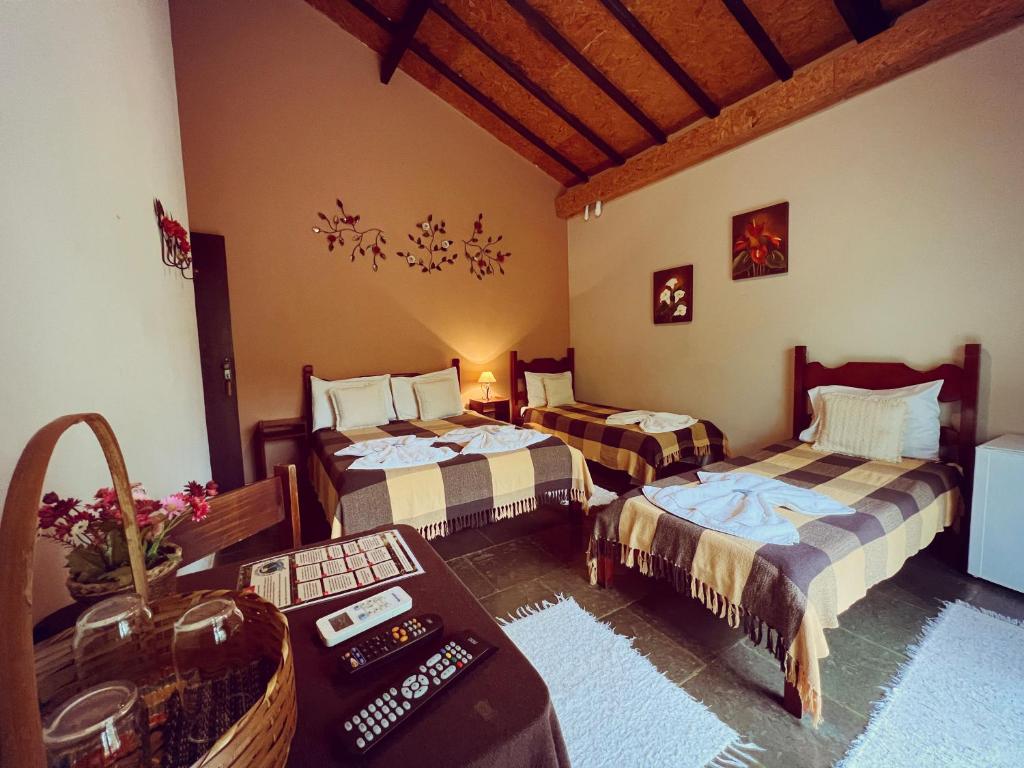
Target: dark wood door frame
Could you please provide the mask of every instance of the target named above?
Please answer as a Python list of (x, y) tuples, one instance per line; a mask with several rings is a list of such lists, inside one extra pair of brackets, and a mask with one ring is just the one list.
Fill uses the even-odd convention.
[(207, 429), (213, 478), (224, 492), (245, 485), (237, 401), (237, 390), (230, 311), (225, 241), (223, 236), (194, 232), (191, 236), (194, 271), (195, 301)]

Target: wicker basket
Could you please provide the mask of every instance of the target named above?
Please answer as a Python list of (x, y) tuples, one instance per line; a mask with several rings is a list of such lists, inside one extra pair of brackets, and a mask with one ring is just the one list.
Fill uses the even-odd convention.
[[(165, 542), (160, 551), (164, 555), (164, 559), (146, 571), (147, 584), (150, 600), (156, 600), (174, 594), (176, 590), (177, 572), (182, 564), (182, 548), (171, 542)], [(69, 576), (66, 583), (70, 596), (80, 603), (93, 604), (119, 594), (135, 592), (134, 583), (121, 584), (115, 581), (82, 582)]]
[[(135, 589), (146, 600), (148, 587), (134, 505), (123, 457), (108, 422), (99, 414), (77, 414), (59, 418), (38, 431), (25, 447), (12, 477), (0, 526), (0, 563), (4, 564), (5, 578), (0, 587), (0, 614), (5, 620), (0, 636), (0, 765), (36, 768), (45, 766), (41, 711), (52, 707), (77, 690), (70, 629), (33, 648), (31, 603), (36, 514), (47, 467), (58, 438), (71, 426), (83, 422), (91, 428), (104, 453), (123, 514)], [(170, 666), (170, 636), (175, 619), (191, 606), (207, 597), (228, 596), (235, 600), (245, 617), (247, 642), (272, 662), (273, 672), (260, 700), (220, 737), (197, 765), (211, 768), (274, 767), (285, 765), (296, 723), (295, 680), (287, 620), (275, 607), (253, 594), (228, 591), (207, 591), (173, 595), (151, 602), (156, 632), (147, 654), (138, 655), (154, 679), (162, 678)], [(118, 661), (118, 677), (128, 673), (123, 657)], [(170, 690), (163, 689), (146, 696), (166, 699)]]

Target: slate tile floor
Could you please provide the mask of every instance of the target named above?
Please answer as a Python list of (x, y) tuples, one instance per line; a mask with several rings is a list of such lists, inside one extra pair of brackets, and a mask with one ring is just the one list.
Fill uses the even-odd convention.
[(556, 594), (570, 595), (584, 608), (622, 634), (634, 638), (634, 644), (663, 674), (707, 705), (745, 739), (765, 749), (757, 758), (766, 766), (784, 768), (831, 766), (865, 727), (871, 707), (906, 656), (906, 646), (916, 640), (925, 622), (939, 613), (943, 600), (959, 599), (1024, 620), (1024, 596), (958, 573), (943, 562), (931, 548), (910, 560), (896, 577), (878, 586), (840, 618), (841, 627), (827, 632), (831, 653), (822, 666), (825, 701), (825, 722), (817, 729), (788, 715), (781, 707), (782, 677), (776, 661), (695, 601), (679, 595), (666, 585), (620, 567), (612, 589), (592, 588), (587, 581), (580, 523), (571, 523), (565, 508), (554, 507), (479, 529), (466, 530), (431, 543), (493, 616), (504, 618), (521, 606), (554, 599)]

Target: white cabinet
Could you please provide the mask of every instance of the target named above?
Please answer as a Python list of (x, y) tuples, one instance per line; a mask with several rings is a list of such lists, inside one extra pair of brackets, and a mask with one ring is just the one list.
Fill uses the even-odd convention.
[(970, 574), (1024, 593), (1024, 435), (1005, 435), (977, 447), (976, 456), (968, 568)]

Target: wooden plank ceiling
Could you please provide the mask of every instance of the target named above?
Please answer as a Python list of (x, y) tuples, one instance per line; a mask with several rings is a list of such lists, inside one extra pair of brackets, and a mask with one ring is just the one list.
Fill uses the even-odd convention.
[[(628, 163), (630, 158), (667, 142), (670, 136), (700, 122), (715, 121), (721, 111), (843, 47), (856, 46), (887, 30), (902, 14), (937, 0), (696, 0), (306, 0), (382, 56), (382, 82), (388, 82), (396, 65), (568, 188), (565, 197), (603, 171)], [(575, 203), (559, 214), (574, 213)]]

